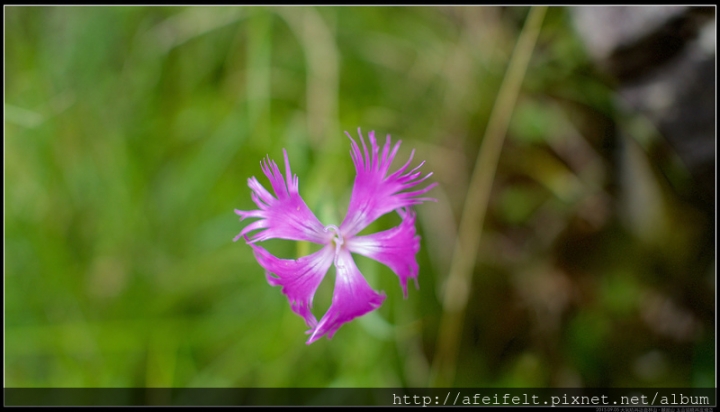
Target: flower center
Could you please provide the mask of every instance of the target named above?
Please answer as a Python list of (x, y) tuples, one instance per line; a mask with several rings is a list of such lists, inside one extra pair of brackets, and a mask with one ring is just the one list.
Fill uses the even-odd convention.
[(326, 232), (334, 232), (331, 239), (335, 244), (336, 246), (336, 253), (337, 253), (344, 243), (344, 240), (342, 235), (338, 227), (334, 225), (329, 225), (324, 228), (325, 233)]

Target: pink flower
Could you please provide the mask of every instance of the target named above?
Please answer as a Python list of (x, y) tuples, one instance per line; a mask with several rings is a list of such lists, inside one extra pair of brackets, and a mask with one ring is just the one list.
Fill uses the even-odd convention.
[[(290, 303), (292, 310), (302, 317), (310, 328), (307, 345), (326, 335), (331, 338), (341, 325), (380, 307), (386, 296), (372, 289), (358, 269), (351, 255), (355, 253), (374, 259), (388, 266), (398, 277), (405, 297), (407, 297), (407, 281), (412, 278), (417, 287), (418, 264), (415, 257), (420, 247), (420, 239), (415, 230), (415, 215), (411, 207), (433, 198), (420, 197), (437, 185), (433, 183), (422, 189), (407, 191), (433, 175), (422, 176), (418, 170), (424, 162), (405, 174), (415, 151), (403, 166), (388, 176), (388, 170), (400, 146), (399, 140), (393, 147), (389, 135), (381, 153), (373, 131), (369, 133), (370, 153), (358, 128), (363, 151), (347, 132), (351, 142), (351, 156), (357, 172), (347, 215), (340, 226), (322, 224), (311, 211), (298, 193), (298, 177), (291, 174), (287, 153), (284, 149), (285, 178), (276, 163), (268, 158), (261, 163), (261, 168), (270, 181), (275, 198), (253, 177), (247, 180), (252, 192), (251, 197), (260, 209), (247, 211), (234, 210), (242, 218), (260, 218), (240, 231), (234, 240), (244, 237), (251, 247), (258, 262), (266, 271), (267, 281), (274, 286), (281, 286)], [(310, 241), (324, 246), (321, 250), (295, 260), (277, 258), (255, 243), (273, 238)], [(319, 322), (311, 312), (313, 296), (332, 263), (336, 269), (336, 277), (331, 306)], [(381, 216), (395, 210), (403, 220), (397, 227), (370, 235), (358, 236), (359, 232)], [(248, 238), (248, 233), (258, 230)]]

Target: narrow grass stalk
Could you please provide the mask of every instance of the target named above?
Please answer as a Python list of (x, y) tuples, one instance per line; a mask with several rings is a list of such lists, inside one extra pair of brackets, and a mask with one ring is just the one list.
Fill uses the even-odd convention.
[(465, 202), (456, 240), (450, 269), (443, 296), (443, 314), (440, 325), (437, 345), (430, 376), (431, 386), (449, 386), (453, 383), (456, 367), (464, 314), (470, 289), (478, 249), (492, 185), (495, 175), (500, 154), (511, 117), (542, 23), (547, 7), (532, 7), (529, 13), (510, 60), (486, 129), (477, 158)]

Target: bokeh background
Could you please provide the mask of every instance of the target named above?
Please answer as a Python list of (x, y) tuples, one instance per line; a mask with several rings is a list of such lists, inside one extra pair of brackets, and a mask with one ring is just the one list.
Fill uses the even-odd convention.
[[(511, 113), (509, 123), (488, 196), (477, 250), (463, 251), (474, 265), (459, 317), (447, 316), (446, 286), (460, 223), (473, 182), (471, 176), (514, 49), (529, 13), (528, 7), (5, 7), (4, 195), (5, 387), (424, 387), (434, 385), (468, 387), (715, 387), (715, 279), (714, 108), (715, 9), (666, 8), (645, 22), (613, 17), (602, 25), (602, 9), (547, 8)], [(286, 148), (304, 200), (326, 225), (342, 221), (355, 175), (344, 130), (355, 134), (358, 127), (404, 141), (394, 167), (402, 165), (413, 148), (439, 186), (431, 191), (437, 202), (416, 207), (421, 237), (419, 291), (411, 287), (406, 301), (391, 270), (362, 256), (355, 260), (373, 287), (388, 294), (381, 309), (343, 326), (334, 337), (306, 345), (305, 323), (291, 311), (279, 288), (269, 286), (248, 245), (231, 240), (243, 227), (232, 209), (254, 209), (246, 179), (254, 175), (267, 185), (259, 164), (264, 155), (280, 161)], [(679, 99), (672, 87), (653, 87), (670, 64), (684, 68), (670, 80), (692, 82), (700, 92)], [(307, 255), (310, 245), (270, 240), (265, 246), (285, 258)], [(330, 304), (335, 273), (331, 268), (316, 297), (314, 311), (320, 317)], [(400, 222), (393, 213), (374, 223), (371, 230), (384, 230)], [(696, 61), (710, 61), (710, 76), (692, 76)], [(710, 91), (710, 104), (692, 106)], [(459, 318), (459, 328), (442, 324)]]

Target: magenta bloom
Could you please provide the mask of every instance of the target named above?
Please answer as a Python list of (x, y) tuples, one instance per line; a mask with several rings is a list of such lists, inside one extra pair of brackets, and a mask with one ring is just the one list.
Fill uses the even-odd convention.
[[(261, 163), (261, 168), (270, 181), (275, 198), (253, 177), (248, 179), (251, 195), (260, 210), (234, 211), (242, 218), (260, 218), (244, 228), (234, 240), (244, 237), (251, 247), (258, 262), (266, 271), (267, 281), (274, 286), (281, 286), (290, 303), (292, 310), (302, 317), (310, 328), (308, 345), (326, 334), (330, 339), (341, 325), (378, 308), (386, 297), (372, 289), (354, 263), (351, 252), (372, 258), (388, 266), (399, 278), (403, 293), (407, 298), (407, 280), (414, 279), (417, 288), (418, 265), (415, 256), (419, 249), (420, 238), (415, 232), (415, 215), (411, 207), (433, 198), (419, 197), (432, 189), (436, 182), (416, 191), (407, 191), (432, 175), (421, 176), (418, 170), (424, 162), (405, 174), (415, 151), (402, 167), (388, 176), (388, 170), (400, 146), (399, 140), (393, 147), (388, 135), (381, 154), (373, 131), (369, 132), (370, 153), (358, 128), (363, 151), (347, 132), (352, 144), (351, 155), (357, 172), (347, 214), (340, 227), (333, 225), (324, 226), (311, 211), (298, 193), (298, 177), (291, 174), (287, 153), (284, 149), (285, 178), (276, 163), (268, 158)], [(255, 243), (273, 238), (310, 241), (324, 246), (321, 250), (295, 260), (277, 258)], [(331, 306), (319, 322), (311, 312), (313, 296), (332, 263), (336, 269), (336, 279)], [(379, 217), (395, 210), (403, 220), (397, 227), (370, 235), (361, 236), (356, 235)], [(247, 233), (260, 229), (248, 239)]]

